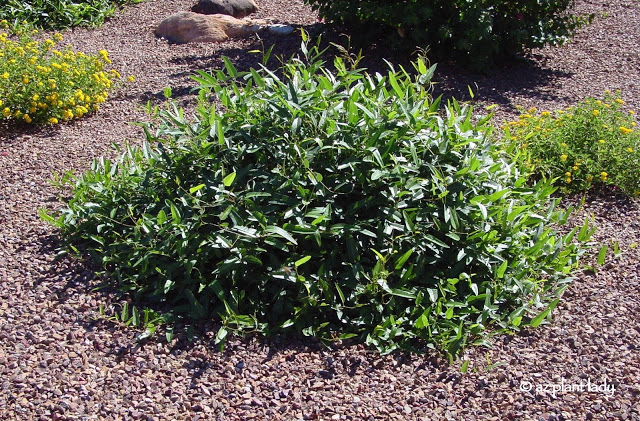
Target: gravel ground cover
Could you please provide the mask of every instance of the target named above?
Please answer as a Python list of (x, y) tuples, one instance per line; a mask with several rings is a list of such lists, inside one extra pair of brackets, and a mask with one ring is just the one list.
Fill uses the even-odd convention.
[[(117, 70), (124, 75), (136, 74), (136, 82), (117, 92), (98, 113), (64, 125), (31, 129), (0, 126), (0, 420), (291, 420), (306, 419), (329, 420), (424, 420), (640, 420), (640, 246), (640, 208), (637, 202), (606, 192), (590, 195), (576, 219), (595, 218), (598, 242), (618, 242), (623, 253), (618, 259), (612, 257), (596, 272), (584, 272), (569, 288), (550, 325), (513, 336), (494, 337), (492, 349), (474, 348), (464, 355), (470, 361), (467, 373), (461, 373), (459, 362), (451, 366), (434, 355), (418, 356), (398, 354), (382, 357), (356, 344), (327, 349), (307, 338), (233, 339), (221, 353), (212, 344), (215, 327), (205, 324), (195, 326), (195, 341), (135, 343), (135, 331), (99, 317), (100, 304), (110, 309), (115, 296), (108, 291), (92, 291), (99, 283), (90, 268), (70, 259), (55, 260), (56, 233), (38, 218), (37, 208), (61, 206), (49, 181), (53, 173), (86, 168), (93, 157), (114, 154), (110, 144), (142, 140), (140, 128), (127, 122), (148, 120), (143, 104), (160, 101), (164, 87), (170, 85), (180, 101), (189, 105), (190, 74), (197, 69), (219, 68), (224, 54), (243, 67), (260, 59), (246, 52), (277, 41), (276, 53), (290, 55), (299, 43), (299, 36), (254, 38), (215, 45), (171, 45), (152, 36), (154, 27), (164, 16), (190, 8), (195, 0), (151, 0), (127, 8), (99, 29), (65, 31), (65, 41), (86, 53), (107, 49)], [(536, 66), (517, 64), (482, 77), (441, 65), (436, 91), (465, 97), (468, 85), (476, 87), (480, 105), (499, 103), (498, 119), (513, 117), (516, 105), (549, 109), (570, 105), (585, 96), (599, 96), (604, 89), (620, 89), (629, 107), (640, 111), (640, 3), (636, 0), (579, 0), (577, 11), (597, 13), (596, 22), (563, 47), (538, 51), (531, 58)], [(299, 0), (260, 0), (258, 17), (313, 29), (318, 17)]]

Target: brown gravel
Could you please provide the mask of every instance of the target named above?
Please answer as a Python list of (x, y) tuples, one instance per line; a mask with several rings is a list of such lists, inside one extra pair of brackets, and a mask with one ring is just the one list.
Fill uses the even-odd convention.
[[(637, 202), (609, 195), (591, 196), (579, 216), (593, 218), (598, 226), (597, 241), (618, 241), (624, 254), (593, 273), (582, 274), (569, 289), (551, 324), (520, 335), (495, 337), (492, 349), (476, 348), (468, 351), (469, 371), (465, 374), (432, 356), (378, 356), (356, 345), (329, 350), (307, 339), (233, 339), (224, 352), (216, 352), (212, 344), (213, 326), (196, 326), (196, 343), (134, 343), (134, 331), (98, 317), (100, 303), (111, 309), (115, 299), (113, 293), (91, 291), (99, 284), (90, 270), (68, 259), (54, 261), (55, 232), (37, 218), (37, 208), (61, 206), (47, 181), (53, 173), (86, 168), (92, 157), (113, 153), (110, 144), (141, 140), (140, 128), (126, 123), (149, 119), (141, 107), (149, 100), (158, 103), (165, 85), (187, 104), (192, 83), (188, 76), (196, 69), (219, 68), (223, 54), (245, 67), (258, 59), (246, 51), (261, 46), (257, 38), (214, 45), (170, 45), (153, 37), (153, 26), (172, 12), (189, 9), (194, 0), (151, 0), (129, 7), (99, 29), (67, 31), (64, 39), (82, 52), (110, 51), (114, 67), (124, 75), (136, 74), (137, 81), (113, 96), (100, 112), (69, 124), (32, 130), (0, 127), (0, 419), (13, 420), (137, 420), (264, 420), (330, 419), (377, 420), (392, 419), (457, 420), (503, 419), (542, 420), (640, 420), (640, 246), (640, 208)], [(448, 66), (440, 67), (438, 91), (465, 97), (467, 85), (477, 86), (480, 103), (499, 103), (501, 118), (511, 116), (516, 105), (552, 108), (568, 105), (585, 96), (599, 96), (604, 89), (622, 89), (622, 98), (633, 108), (640, 109), (640, 3), (636, 0), (580, 0), (577, 9), (597, 13), (600, 17), (565, 47), (537, 51), (532, 58), (536, 66), (514, 65), (486, 76), (469, 74)], [(312, 25), (317, 17), (299, 0), (259, 0), (260, 16), (295, 25)], [(285, 38), (263, 37), (265, 45), (276, 42), (278, 54), (290, 55), (300, 40), (294, 35)], [(543, 392), (540, 387), (560, 385), (584, 385), (585, 391)], [(594, 387), (606, 382), (614, 393), (586, 390), (588, 381)]]

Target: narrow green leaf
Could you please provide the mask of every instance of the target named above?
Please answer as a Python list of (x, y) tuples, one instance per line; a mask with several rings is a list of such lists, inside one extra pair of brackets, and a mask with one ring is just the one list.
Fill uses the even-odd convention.
[(578, 241), (583, 242), (587, 241), (589, 238), (589, 225), (587, 220), (585, 220), (578, 234)]
[(484, 205), (480, 203), (476, 203), (476, 204), (480, 210), (481, 213), (483, 218), (486, 219), (487, 219), (488, 213), (487, 214), (487, 209)]
[(292, 243), (296, 245), (297, 245), (297, 242), (291, 234), (282, 228), (277, 226), (267, 226), (265, 229), (266, 232), (275, 234), (286, 239)]
[(400, 98), (404, 99), (405, 95), (405, 93), (400, 87), (398, 83), (395, 75), (393, 72), (389, 72), (388, 77), (388, 79), (393, 89), (399, 98)]
[(138, 307), (133, 306), (132, 311), (132, 317), (131, 322), (132, 320), (132, 326), (136, 327), (140, 326), (140, 319), (139, 312), (137, 308)]
[(401, 269), (404, 264), (409, 258), (413, 252), (414, 251), (413, 247), (406, 252), (397, 260), (395, 268), (397, 270)]
[(449, 320), (453, 318), (454, 312), (454, 308), (452, 307), (448, 307), (445, 313), (445, 318)]
[(505, 190), (498, 191), (490, 195), (489, 198), (490, 201), (494, 202), (498, 200), (509, 193), (511, 191), (508, 189), (503, 189)]
[(406, 290), (402, 289), (396, 289), (391, 289), (391, 293), (392, 295), (410, 299), (414, 299), (417, 297), (416, 294), (411, 291)]
[(334, 283), (334, 284), (340, 298), (342, 304), (344, 305), (345, 303), (345, 296), (342, 290), (337, 282)]
[(551, 302), (543, 311), (531, 320), (530, 325), (530, 326), (535, 328), (536, 327), (540, 325), (545, 318), (546, 318), (559, 302), (559, 298), (557, 298)]
[(226, 70), (230, 77), (236, 78), (239, 75), (235, 67), (229, 58), (225, 56), (222, 57)]
[(622, 254), (622, 252), (619, 246), (619, 242), (617, 241), (616, 240), (613, 244), (614, 248), (614, 252), (613, 250), (614, 256), (615, 258), (619, 258)]
[(608, 248), (609, 247), (605, 244), (600, 248), (597, 259), (597, 264), (599, 265), (603, 265), (605, 261)]
[(167, 218), (166, 213), (163, 211), (165, 210), (160, 210), (157, 215), (156, 220), (156, 221), (158, 225), (162, 225), (166, 222)]
[(498, 279), (502, 279), (508, 266), (508, 261), (505, 260), (498, 268), (496, 271), (496, 275)]
[(89, 238), (90, 238), (101, 245), (104, 246), (104, 239), (101, 238), (94, 235), (90, 235)]
[(189, 192), (192, 194), (200, 190), (205, 187), (205, 184), (201, 184), (194, 187), (190, 188)]
[(136, 335), (135, 340), (137, 342), (142, 342), (152, 336), (156, 329), (154, 325), (148, 325), (150, 326), (146, 326), (146, 327), (145, 331), (144, 331), (138, 335)]
[(422, 58), (419, 58), (417, 61), (419, 73), (424, 75), (425, 74), (427, 73), (427, 68)]
[(265, 192), (247, 192), (244, 197), (248, 199), (250, 198), (261, 197), (271, 197), (272, 195), (271, 193)]
[(40, 208), (42, 209), (38, 209), (38, 214), (41, 219), (46, 222), (52, 225), (57, 225), (56, 223), (56, 219), (52, 216), (49, 214), (47, 210)]
[(214, 125), (211, 129), (215, 129), (216, 136), (218, 140), (218, 144), (220, 145), (224, 145), (225, 143), (225, 139), (224, 132), (221, 121), (217, 119), (216, 118)]
[(129, 306), (128, 302), (124, 302), (122, 305), (121, 314), (121, 319), (123, 322), (127, 322), (129, 319)]
[(419, 329), (423, 329), (429, 325), (428, 316), (428, 315), (430, 311), (430, 307), (423, 312), (419, 318), (415, 321), (414, 326)]
[(218, 345), (224, 342), (228, 334), (228, 331), (223, 325), (218, 331), (215, 338), (214, 342), (217, 346)]
[(233, 172), (224, 177), (223, 182), (224, 186), (227, 187), (231, 186), (236, 177), (236, 172)]
[(432, 303), (436, 303), (438, 299), (438, 290), (434, 288), (427, 288), (427, 290), (430, 300)]
[(178, 224), (181, 220), (181, 216), (179, 211), (177, 207), (172, 203), (167, 201), (169, 203), (171, 211), (172, 216), (172, 220), (174, 224)]
[(298, 260), (294, 263), (294, 266), (297, 268), (307, 262), (311, 259), (311, 256), (306, 256)]

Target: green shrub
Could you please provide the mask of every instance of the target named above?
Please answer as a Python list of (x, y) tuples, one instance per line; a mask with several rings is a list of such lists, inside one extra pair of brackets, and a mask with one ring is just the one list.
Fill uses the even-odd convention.
[(523, 49), (561, 44), (574, 34), (576, 29), (590, 21), (593, 17), (578, 17), (565, 12), (573, 2), (569, 0), (540, 1), (536, 0), (490, 0), (486, 1), (446, 0), (304, 0), (329, 22), (345, 26), (356, 39), (369, 41), (382, 37), (386, 37), (385, 44), (394, 39), (396, 46), (405, 46), (411, 53), (415, 47), (428, 48), (433, 59), (439, 61), (453, 59), (478, 70), (486, 70), (497, 62), (521, 53)]
[(619, 92), (613, 94), (607, 91), (603, 99), (587, 98), (575, 106), (552, 113), (548, 111), (538, 112), (535, 108), (522, 113), (517, 121), (513, 121), (504, 127), (507, 141), (516, 145), (526, 152), (527, 166), (541, 177), (556, 178), (556, 183), (566, 192), (584, 192), (597, 185), (606, 185), (617, 186), (630, 196), (638, 196), (640, 192), (640, 133), (637, 129), (633, 110), (625, 111)]
[[(476, 122), (472, 110), (453, 102), (438, 114), (439, 102), (428, 95), (433, 69), (417, 60), (415, 79), (403, 71), (370, 75), (335, 58), (336, 73), (326, 70), (315, 47), (304, 57), (286, 62), (280, 77), (264, 67), (241, 74), (225, 59), (226, 71), (199, 75), (200, 103), (194, 119), (188, 119), (175, 107), (159, 113), (161, 124), (147, 128), (147, 140), (142, 147), (128, 146), (118, 160), (97, 159), (89, 171), (77, 177), (68, 174), (60, 183), (74, 190), (63, 211), (42, 217), (58, 226), (71, 244), (93, 254), (123, 289), (172, 304), (176, 313), (221, 318), (220, 341), (232, 330), (255, 330), (266, 333), (294, 331), (327, 339), (357, 337), (384, 352), (400, 348), (438, 347), (451, 355), (486, 333), (486, 328), (507, 329), (540, 324), (555, 305), (583, 249), (572, 238), (585, 242), (591, 234), (586, 225), (561, 236), (552, 227), (566, 220), (570, 212), (557, 211), (548, 197), (554, 189), (546, 182), (526, 187), (527, 178), (489, 138), (488, 118)], [(212, 92), (221, 106), (210, 104)]]
[(30, 26), (42, 29), (62, 29), (77, 26), (94, 26), (101, 25), (105, 19), (113, 15), (117, 7), (125, 4), (136, 3), (144, 0), (3, 0), (0, 10), (0, 19), (6, 20), (14, 27)]
[(56, 43), (62, 40), (62, 36), (58, 34), (41, 42), (24, 35), (18, 40), (11, 40), (6, 33), (0, 33), (0, 120), (7, 119), (22, 121), (29, 123), (48, 123), (53, 124), (79, 117), (96, 110), (106, 99), (114, 81), (121, 77), (116, 70), (105, 71), (104, 67), (110, 63), (107, 52), (103, 50), (94, 56), (72, 51), (69, 47), (61, 51), (55, 49)]

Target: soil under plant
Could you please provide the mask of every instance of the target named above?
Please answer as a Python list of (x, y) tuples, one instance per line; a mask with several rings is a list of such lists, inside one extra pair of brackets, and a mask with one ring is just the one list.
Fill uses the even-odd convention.
[[(216, 326), (205, 323), (195, 326), (193, 344), (181, 336), (172, 343), (134, 340), (137, 331), (109, 321), (98, 313), (102, 305), (110, 313), (118, 301), (111, 290), (92, 291), (101, 283), (89, 268), (66, 257), (55, 261), (56, 232), (38, 218), (37, 209), (62, 206), (48, 182), (54, 172), (86, 169), (94, 156), (115, 155), (111, 144), (144, 139), (140, 128), (127, 122), (149, 120), (143, 105), (162, 103), (164, 87), (170, 86), (176, 99), (186, 105), (193, 104), (190, 75), (198, 69), (220, 68), (224, 54), (242, 69), (260, 61), (260, 55), (248, 52), (277, 42), (273, 55), (289, 56), (300, 47), (300, 35), (280, 37), (270, 35), (220, 44), (172, 45), (153, 37), (153, 29), (164, 16), (192, 7), (193, 0), (151, 0), (126, 8), (100, 28), (64, 31), (64, 41), (87, 53), (107, 49), (115, 67), (122, 75), (136, 75), (136, 81), (113, 95), (99, 112), (65, 124), (34, 128), (0, 126), (0, 419), (148, 419), (152, 420), (443, 419), (502, 419), (545, 420), (610, 419), (640, 420), (637, 402), (640, 398), (640, 282), (640, 205), (612, 190), (591, 194), (575, 219), (594, 218), (598, 229), (594, 239), (607, 244), (618, 242), (622, 255), (609, 257), (596, 272), (585, 272), (569, 287), (550, 324), (516, 336), (495, 336), (492, 349), (472, 348), (462, 357), (469, 360), (466, 373), (432, 355), (421, 356), (398, 354), (383, 357), (360, 346), (342, 345), (330, 350), (307, 338), (232, 339), (222, 353), (212, 346)], [(487, 75), (474, 75), (447, 65), (438, 66), (436, 92), (469, 100), (468, 85), (474, 89), (479, 108), (498, 103), (497, 119), (515, 118), (517, 105), (549, 110), (568, 106), (587, 96), (600, 97), (605, 89), (621, 89), (626, 106), (640, 112), (640, 3), (634, 0), (577, 1), (577, 11), (599, 16), (568, 45), (534, 52), (529, 63), (516, 63)], [(299, 0), (261, 0), (257, 18), (274, 18), (277, 22), (317, 29), (317, 16)], [(376, 57), (393, 56), (379, 50), (364, 61), (368, 67), (384, 66)]]

